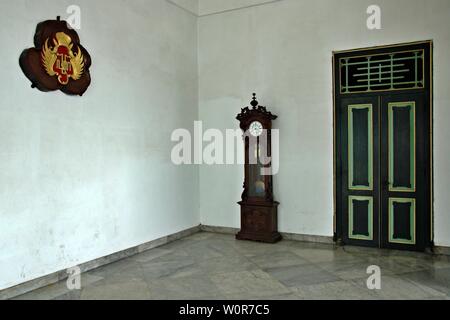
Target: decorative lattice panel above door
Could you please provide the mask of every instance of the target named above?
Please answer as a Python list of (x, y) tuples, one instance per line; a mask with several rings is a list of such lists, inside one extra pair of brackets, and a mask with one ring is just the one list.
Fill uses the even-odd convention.
[(383, 91), (413, 89), (422, 89), (425, 87), (424, 72), (424, 50), (414, 50), (416, 51), (397, 52), (385, 54), (380, 54), (341, 58), (339, 61), (340, 67), (340, 84), (341, 94), (362, 93), (366, 92)]

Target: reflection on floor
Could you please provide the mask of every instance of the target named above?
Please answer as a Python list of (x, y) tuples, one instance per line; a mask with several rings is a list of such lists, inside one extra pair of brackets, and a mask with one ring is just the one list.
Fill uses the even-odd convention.
[[(260, 300), (283, 299), (450, 299), (450, 257), (404, 252), (351, 247), (336, 247), (328, 245), (286, 241), (273, 245), (250, 242), (236, 241), (233, 236), (207, 233), (199, 233), (192, 236), (115, 263), (105, 266), (82, 275), (82, 289), (73, 291), (67, 290), (66, 281), (21, 296), (16, 299), (211, 299), (249, 299)], [(380, 290), (368, 290), (367, 285), (367, 268), (372, 265), (380, 266), (382, 274)]]

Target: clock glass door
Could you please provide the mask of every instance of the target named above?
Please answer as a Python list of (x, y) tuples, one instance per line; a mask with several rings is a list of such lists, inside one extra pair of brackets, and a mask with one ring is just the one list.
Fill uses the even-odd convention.
[(249, 196), (255, 198), (264, 198), (266, 194), (265, 192), (266, 190), (265, 178), (262, 174), (263, 164), (261, 160), (264, 150), (264, 141), (260, 141), (265, 139), (266, 135), (264, 135), (264, 128), (260, 121), (253, 121), (249, 127), (249, 132), (251, 136), (248, 142), (249, 144), (249, 158), (247, 163), (249, 163)]
[(263, 169), (266, 167), (262, 158), (264, 156), (265, 148), (265, 144), (261, 139), (266, 139), (264, 135), (259, 135), (258, 137), (254, 137), (250, 142), (249, 153), (249, 184), (249, 197), (256, 198), (264, 199), (266, 196), (266, 192), (267, 176), (263, 175)]

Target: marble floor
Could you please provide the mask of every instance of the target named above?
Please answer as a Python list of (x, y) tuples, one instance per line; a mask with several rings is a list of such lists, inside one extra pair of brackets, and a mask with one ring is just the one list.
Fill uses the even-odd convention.
[[(72, 299), (94, 300), (99, 299), (160, 299), (221, 300), (234, 299), (253, 300), (350, 299), (450, 299), (450, 257), (415, 253), (352, 247), (336, 247), (331, 245), (284, 241), (274, 245), (250, 242), (236, 241), (233, 236), (202, 232), (172, 243), (88, 272), (81, 276), (81, 290), (68, 291), (65, 281), (26, 294), (15, 299)], [(381, 268), (381, 290), (368, 290), (367, 285), (367, 268), (374, 264)]]

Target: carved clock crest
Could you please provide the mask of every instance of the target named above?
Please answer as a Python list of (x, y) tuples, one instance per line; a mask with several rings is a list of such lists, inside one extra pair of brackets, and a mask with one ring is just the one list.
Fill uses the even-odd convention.
[(76, 31), (68, 27), (67, 21), (62, 21), (58, 16), (57, 20), (48, 20), (38, 24), (34, 38), (34, 48), (24, 50), (20, 57), (20, 65), (24, 73), (32, 83), (32, 87), (45, 92), (59, 90), (70, 95), (83, 95), (91, 83), (91, 79), (89, 69), (91, 65), (91, 57), (85, 48), (80, 44), (80, 40)]
[(282, 239), (278, 229), (278, 213), (277, 213), (279, 202), (274, 201), (272, 175), (270, 170), (271, 166), (271, 158), (272, 140), (271, 142), (272, 121), (278, 118), (265, 108), (267, 107), (260, 106), (256, 98), (256, 94), (253, 94), (252, 107), (244, 107), (237, 118), (244, 133), (245, 147), (245, 162), (244, 169), (245, 173), (244, 186), (244, 190), (242, 194), (242, 201), (239, 203), (241, 207), (241, 231), (237, 234), (236, 238), (240, 240), (250, 240), (274, 243)]

